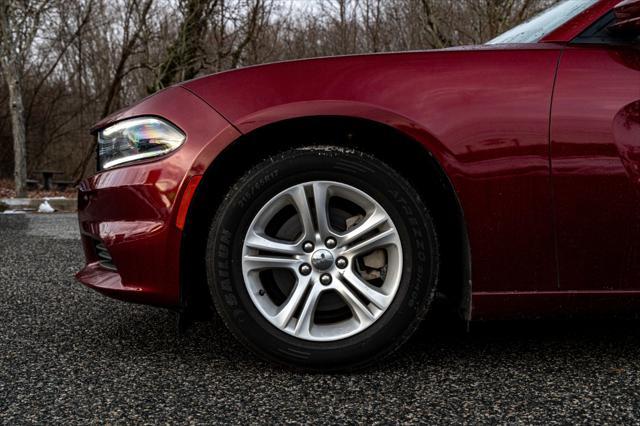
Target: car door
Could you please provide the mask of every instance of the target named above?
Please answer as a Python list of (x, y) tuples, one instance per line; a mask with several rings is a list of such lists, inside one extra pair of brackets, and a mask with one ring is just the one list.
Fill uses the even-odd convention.
[(606, 27), (614, 20), (612, 12), (564, 49), (559, 63), (552, 107), (550, 128), (552, 175), (556, 221), (558, 267), (560, 288), (566, 290), (640, 290), (640, 47), (635, 36), (613, 37)]

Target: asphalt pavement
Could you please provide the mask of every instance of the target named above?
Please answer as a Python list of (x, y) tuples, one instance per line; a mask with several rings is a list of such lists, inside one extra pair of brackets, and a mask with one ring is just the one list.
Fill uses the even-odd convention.
[(469, 333), (437, 317), (430, 318), (400, 352), (376, 367), (360, 373), (327, 375), (294, 373), (258, 360), (236, 343), (218, 319), (196, 323), (184, 335), (176, 335), (176, 317), (171, 311), (110, 300), (78, 284), (72, 276), (84, 264), (74, 215), (0, 215), (0, 424), (51, 423), (269, 423), (387, 423), (474, 424), (640, 423), (640, 321), (582, 321), (504, 322), (473, 324)]

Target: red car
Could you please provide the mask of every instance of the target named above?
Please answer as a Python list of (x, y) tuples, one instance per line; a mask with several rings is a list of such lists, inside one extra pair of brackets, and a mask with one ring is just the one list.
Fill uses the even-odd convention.
[(93, 129), (98, 139), (98, 173), (80, 183), (79, 220), (87, 263), (76, 278), (91, 288), (123, 300), (169, 307), (188, 314), (213, 305), (233, 334), (250, 349), (271, 360), (312, 369), (351, 369), (366, 366), (397, 349), (415, 330), (436, 295), (466, 319), (541, 317), (555, 314), (639, 312), (640, 303), (640, 0), (567, 0), (482, 46), (432, 51), (349, 56), (285, 62), (241, 69), (200, 78), (167, 89), (99, 122)]

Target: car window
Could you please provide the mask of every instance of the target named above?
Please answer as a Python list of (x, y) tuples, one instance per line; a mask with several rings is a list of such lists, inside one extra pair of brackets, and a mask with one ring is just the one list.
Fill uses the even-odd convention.
[(571, 42), (573, 44), (594, 44), (617, 45), (640, 45), (640, 36), (636, 35), (632, 35), (616, 34), (609, 30), (609, 26), (613, 24), (615, 20), (614, 12), (610, 11)]
[(590, 7), (595, 4), (599, 0), (565, 0), (518, 26), (489, 41), (487, 44), (535, 43)]

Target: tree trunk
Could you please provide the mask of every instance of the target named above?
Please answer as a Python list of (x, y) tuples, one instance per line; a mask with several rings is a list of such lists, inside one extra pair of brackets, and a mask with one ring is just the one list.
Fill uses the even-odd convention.
[(20, 84), (15, 68), (9, 64), (5, 63), (3, 67), (5, 78), (9, 91), (9, 99), (13, 138), (14, 160), (14, 176), (16, 197), (24, 197), (27, 195), (26, 186), (27, 175), (26, 160), (27, 155), (26, 150), (26, 130), (24, 118), (24, 109)]
[(27, 169), (26, 166), (26, 129), (20, 79), (21, 75), (16, 62), (16, 54), (12, 47), (13, 42), (8, 14), (7, 15), (9, 4), (2, 0), (0, 3), (0, 65), (9, 93), (9, 103), (12, 127), (14, 155), (14, 176), (16, 197), (26, 197), (26, 191)]

